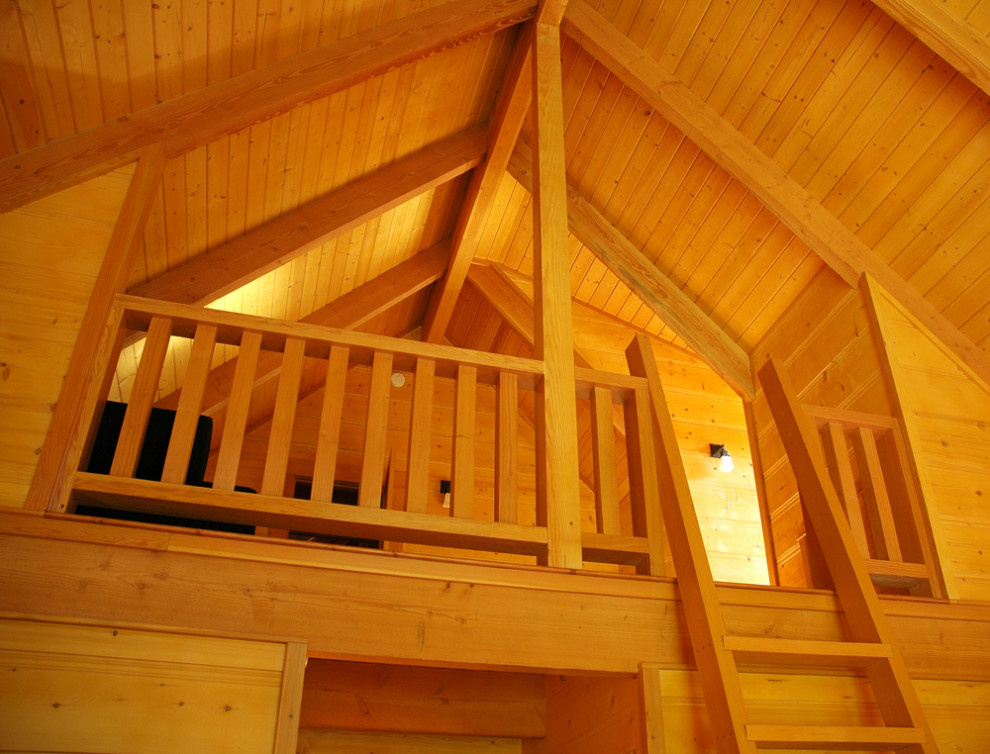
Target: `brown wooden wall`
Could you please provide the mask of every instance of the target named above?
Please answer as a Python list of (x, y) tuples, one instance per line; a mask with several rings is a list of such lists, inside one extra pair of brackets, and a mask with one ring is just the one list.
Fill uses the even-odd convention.
[[(804, 404), (847, 409), (891, 416), (893, 412), (867, 309), (859, 290), (851, 289), (830, 272), (824, 270), (811, 284), (789, 313), (781, 319), (751, 354), (754, 374), (772, 357), (781, 360)], [(774, 553), (780, 585), (791, 586), (825, 585), (812, 550), (804, 546), (805, 528), (796, 484), (762, 391), (759, 387), (753, 410), (766, 483), (766, 493)]]
[(58, 396), (89, 299), (133, 170), (131, 165), (0, 216), (0, 423), (0, 506), (21, 507), (24, 503), (51, 418), (52, 408)]
[(933, 537), (943, 572), (948, 596), (959, 599), (989, 600), (990, 594), (990, 512), (986, 499), (990, 492), (990, 388), (956, 359), (915, 319), (880, 289), (871, 285), (876, 313), (908, 439), (916, 456), (918, 475), (927, 504)]

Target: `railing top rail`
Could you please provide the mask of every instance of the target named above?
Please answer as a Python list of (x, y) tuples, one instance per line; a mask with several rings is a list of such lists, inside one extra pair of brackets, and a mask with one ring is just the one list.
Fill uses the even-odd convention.
[(544, 375), (541, 361), (373, 334), (362, 333), (306, 323), (285, 321), (124, 295), (119, 295), (115, 302), (122, 309), (126, 326), (136, 331), (146, 330), (154, 316), (171, 319), (173, 335), (193, 338), (197, 326), (202, 323), (217, 326), (217, 343), (238, 345), (245, 329), (262, 334), (262, 350), (283, 351), (287, 339), (300, 338), (306, 341), (306, 356), (325, 358), (334, 344), (350, 348), (352, 363), (371, 363), (374, 352), (381, 351), (393, 353), (395, 369), (411, 371), (420, 357), (436, 361), (436, 375), (446, 377), (455, 377), (457, 365), (467, 364), (477, 367), (479, 381), (493, 385), (501, 371), (517, 374), (522, 388), (533, 389)]
[(854, 427), (862, 427), (881, 432), (897, 427), (898, 423), (894, 417), (849, 410), (824, 407), (809, 405), (805, 405), (805, 410), (812, 416), (819, 427), (831, 423)]
[(612, 389), (612, 401), (617, 404), (625, 403), (629, 396), (637, 389), (648, 389), (647, 381), (643, 378), (587, 368), (575, 367), (575, 373), (578, 398), (587, 400), (595, 387), (606, 387)]

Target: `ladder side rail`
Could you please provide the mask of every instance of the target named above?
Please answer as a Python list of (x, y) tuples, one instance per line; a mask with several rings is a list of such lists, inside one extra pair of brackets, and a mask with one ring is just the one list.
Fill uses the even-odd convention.
[(853, 641), (888, 644), (893, 650), (888, 662), (875, 664), (866, 670), (881, 713), (887, 726), (920, 728), (924, 731), (926, 743), (910, 747), (909, 751), (935, 754), (937, 748), (900, 653), (896, 649), (880, 603), (863, 561), (856, 552), (852, 533), (842, 511), (841, 504), (828, 476), (813, 420), (804, 410), (780, 363), (773, 358), (759, 371), (759, 378), (793, 470), (813, 528), (818, 536), (840, 602), (845, 612)]
[(643, 334), (636, 334), (626, 353), (631, 375), (647, 379), (651, 407), (663, 517), (696, 662), (700, 673), (709, 716), (716, 736), (716, 749), (721, 754), (752, 753), (757, 749), (745, 736), (745, 706), (734, 657), (724, 644), (725, 626), (702, 536), (679, 450), (673, 425), (649, 340)]

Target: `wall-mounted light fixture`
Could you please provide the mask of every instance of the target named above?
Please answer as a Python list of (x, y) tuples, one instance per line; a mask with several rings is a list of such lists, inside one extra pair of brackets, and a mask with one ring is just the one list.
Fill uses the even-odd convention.
[(710, 456), (719, 460), (718, 470), (722, 472), (731, 472), (734, 468), (734, 464), (730, 455), (723, 444), (710, 444)]

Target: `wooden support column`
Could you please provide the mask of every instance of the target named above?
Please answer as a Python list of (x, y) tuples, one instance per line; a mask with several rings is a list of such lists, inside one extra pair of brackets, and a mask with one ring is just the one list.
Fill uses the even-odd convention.
[(535, 332), (535, 356), (544, 362), (544, 378), (537, 391), (538, 407), (538, 509), (548, 529), (548, 566), (580, 568), (582, 564), (575, 379), (568, 255), (568, 232), (559, 27), (538, 22), (534, 36), (534, 101), (537, 126), (534, 172)]

